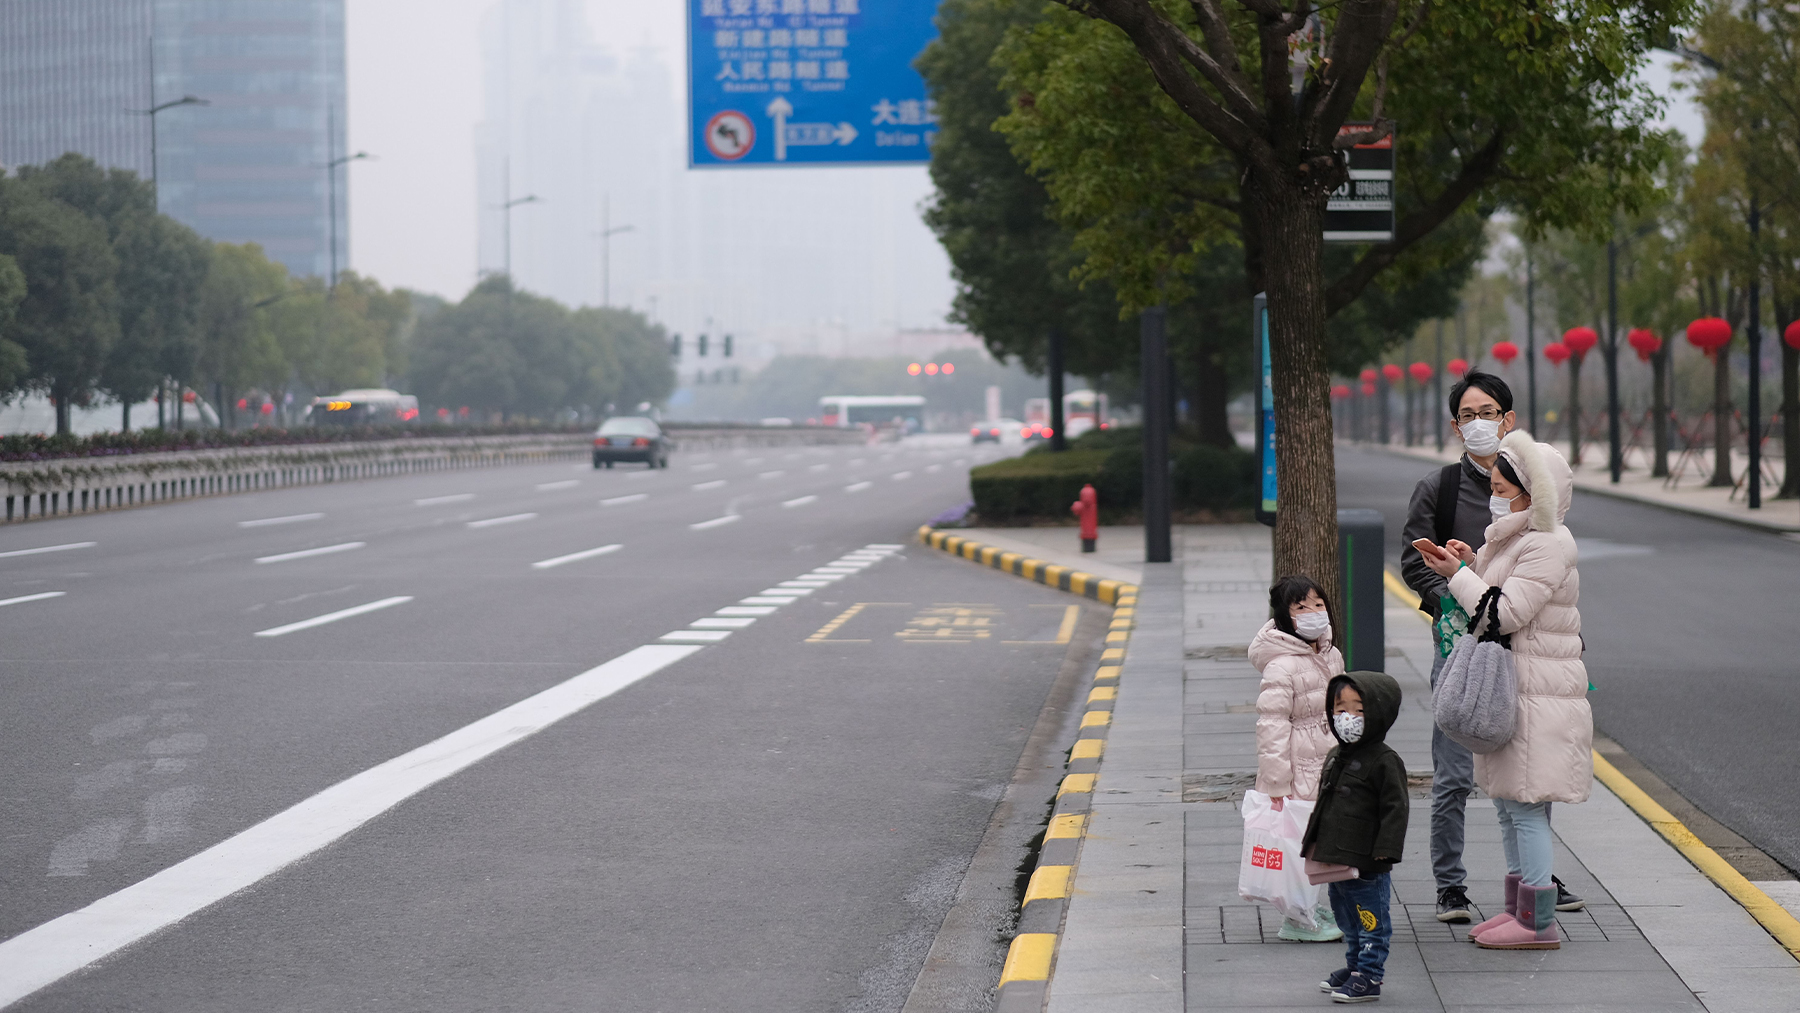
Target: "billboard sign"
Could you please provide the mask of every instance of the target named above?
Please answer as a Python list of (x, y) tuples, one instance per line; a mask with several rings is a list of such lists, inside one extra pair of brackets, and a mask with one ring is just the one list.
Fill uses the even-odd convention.
[(938, 123), (923, 81), (911, 63), (935, 36), (936, 0), (688, 0), (690, 90), (689, 165), (696, 168), (838, 164), (912, 164), (928, 162)]
[[(1323, 237), (1328, 242), (1373, 243), (1391, 242), (1394, 235), (1394, 180), (1395, 174), (1394, 135), (1390, 135), (1370, 144), (1358, 144), (1347, 151), (1348, 179), (1328, 197)], [(1341, 125), (1339, 136), (1366, 132), (1376, 125), (1368, 123)]]

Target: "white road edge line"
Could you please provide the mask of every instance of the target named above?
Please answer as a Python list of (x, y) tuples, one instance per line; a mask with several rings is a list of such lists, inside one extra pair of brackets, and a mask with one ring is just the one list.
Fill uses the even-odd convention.
[(254, 558), (255, 564), (267, 564), (355, 550), (366, 546), (366, 542), (357, 541)]
[(325, 514), (321, 512), (299, 514), (235, 522), (239, 528), (251, 528), (309, 521), (323, 518)]
[(691, 530), (704, 530), (734, 523), (741, 519), (739, 515), (731, 514), (705, 521), (689, 524)]
[(44, 592), (6, 599), (0, 599), (0, 606), (43, 600), (64, 596), (67, 592), (61, 591), (53, 591), (51, 592)]
[(535, 518), (539, 515), (534, 512), (523, 513), (467, 522), (466, 527), (476, 529), (505, 524), (519, 522)]
[[(255, 632), (253, 636), (266, 638), (280, 636), (402, 604), (412, 601), (413, 596), (396, 596), (277, 627)], [(0, 979), (4, 979), (4, 972), (0, 969)]]
[(599, 501), (601, 506), (612, 506), (645, 500), (650, 496), (646, 493), (638, 493), (606, 498)]
[(720, 479), (695, 484), (690, 487), (695, 491), (703, 491), (720, 487), (726, 484), (726, 480)]
[(698, 646), (645, 645), (337, 784), (173, 866), (81, 908), (0, 942), (0, 1006), (11, 1004), (162, 929), (195, 914), (355, 831), (358, 827), (423, 790), (702, 649)]
[(847, 493), (853, 493), (862, 491), (871, 487), (873, 483), (868, 481), (862, 481), (846, 486), (844, 490)]
[(475, 494), (469, 493), (461, 493), (413, 500), (415, 506), (428, 506), (467, 501), (475, 498)]
[(96, 546), (97, 542), (90, 541), (86, 542), (71, 543), (0, 552), (0, 558), (16, 557), (86, 548)]
[(550, 491), (571, 488), (581, 484), (579, 480), (564, 480), (538, 484), (534, 487), (536, 491)]
[(808, 504), (817, 501), (818, 495), (807, 495), (801, 497), (785, 501), (781, 504), (785, 508), (791, 508)]
[(615, 552), (622, 548), (622, 544), (616, 543), (532, 563), (532, 567), (536, 569), (546, 569)]

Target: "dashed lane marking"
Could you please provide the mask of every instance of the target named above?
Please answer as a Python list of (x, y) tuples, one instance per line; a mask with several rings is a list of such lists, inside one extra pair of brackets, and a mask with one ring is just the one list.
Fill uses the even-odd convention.
[(4, 599), (0, 599), (0, 606), (4, 606), (35, 601), (51, 599), (64, 596), (68, 592), (60, 591), (51, 591)]
[(365, 823), (437, 783), (700, 650), (698, 646), (662, 644), (641, 647), (339, 783), (218, 844), (141, 881), (0, 943), (0, 1006), (11, 1004), (77, 971), (241, 891), (355, 831)]
[(666, 641), (679, 642), (708, 643), (721, 641), (729, 637), (732, 631), (728, 630), (705, 630), (683, 629), (664, 634), (660, 639)]
[(759, 473), (758, 478), (761, 480), (766, 480), (776, 478), (786, 474), (785, 470), (773, 470)]
[(622, 548), (622, 544), (616, 543), (532, 563), (532, 567), (536, 569), (547, 569), (612, 553)]
[(689, 627), (695, 629), (740, 629), (752, 625), (757, 619), (750, 617), (703, 617), (690, 622)]
[(731, 514), (705, 521), (693, 523), (688, 526), (693, 530), (705, 530), (731, 524), (741, 519), (739, 515)]
[(96, 546), (98, 542), (89, 541), (85, 542), (71, 543), (0, 552), (0, 558), (16, 557), (81, 549)]
[(415, 506), (432, 506), (466, 501), (474, 499), (476, 494), (468, 493), (461, 493), (413, 500)]
[(520, 522), (536, 518), (538, 514), (534, 512), (523, 513), (467, 522), (466, 526), (472, 529), (482, 528)]
[(890, 478), (894, 481), (900, 481), (912, 478), (913, 472), (909, 471), (902, 471), (893, 474)]
[(871, 487), (873, 483), (869, 481), (862, 481), (846, 486), (844, 490), (847, 493), (854, 493), (866, 490)]
[(691, 486), (692, 490), (697, 491), (703, 491), (721, 487), (727, 484), (725, 480), (719, 479), (706, 482), (698, 483)]
[(646, 493), (638, 493), (606, 498), (599, 501), (601, 506), (610, 507), (645, 500), (650, 496)]
[(254, 636), (266, 638), (276, 637), (316, 627), (406, 603), (413, 600), (413, 596), (395, 596), (304, 620), (256, 632)]
[(260, 557), (254, 559), (255, 564), (268, 564), (332, 554), (356, 550), (366, 546), (365, 542), (356, 541), (283, 553)]
[(808, 470), (814, 472), (819, 472), (827, 470), (830, 466), (830, 464), (820, 463), (818, 464), (814, 464), (809, 466)]
[(809, 504), (818, 500), (818, 495), (808, 495), (785, 501), (781, 505), (785, 508), (792, 508)]
[(575, 487), (580, 484), (580, 480), (565, 480), (538, 484), (534, 487), (536, 491), (551, 491)]
[(781, 595), (760, 595), (747, 597), (739, 600), (745, 605), (758, 606), (766, 605), (776, 606), (789, 604), (798, 599), (792, 593)]
[[(751, 604), (747, 605), (727, 606), (714, 611), (716, 615), (725, 616), (759, 616), (771, 614), (777, 610), (775, 605), (762, 605)], [(777, 604), (786, 604), (785, 601)], [(793, 601), (790, 597), (789, 602)]]
[(703, 471), (714, 470), (720, 466), (716, 463), (705, 463), (701, 464), (690, 465), (690, 470), (697, 471)]
[(325, 514), (321, 512), (315, 512), (241, 521), (236, 522), (236, 526), (243, 528), (251, 528), (289, 524), (315, 520), (323, 518)]

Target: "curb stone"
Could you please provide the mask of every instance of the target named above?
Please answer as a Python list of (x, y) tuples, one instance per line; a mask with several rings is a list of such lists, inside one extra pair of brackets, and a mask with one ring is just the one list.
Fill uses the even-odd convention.
[(1091, 809), (1092, 797), (1106, 746), (1119, 679), (1134, 621), (1137, 587), (1007, 552), (921, 526), (918, 537), (922, 543), (989, 566), (1115, 606), (1099, 664), (1088, 689), (1087, 702), (1064, 777), (1060, 783), (1035, 869), (1030, 876), (1014, 937), (1008, 949), (998, 987), (997, 1013), (1039, 1013), (1045, 1004), (1071, 888)]

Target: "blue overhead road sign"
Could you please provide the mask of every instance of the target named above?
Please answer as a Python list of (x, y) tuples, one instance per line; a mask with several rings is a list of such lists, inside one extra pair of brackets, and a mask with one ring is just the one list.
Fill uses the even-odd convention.
[(920, 163), (928, 161), (937, 130), (936, 116), (922, 80), (911, 63), (935, 36), (936, 0), (688, 0), (690, 62), (690, 167), (720, 167), (759, 165)]

